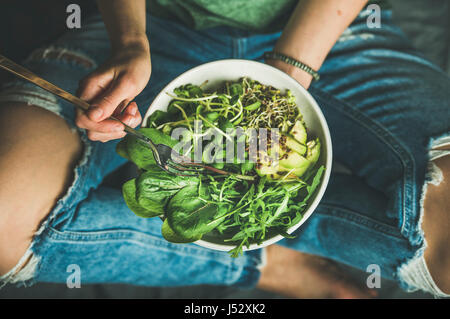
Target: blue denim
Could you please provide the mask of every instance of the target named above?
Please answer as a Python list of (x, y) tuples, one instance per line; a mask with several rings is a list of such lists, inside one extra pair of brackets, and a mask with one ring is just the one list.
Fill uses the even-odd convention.
[[(390, 10), (382, 13), (382, 28), (368, 29), (363, 11), (336, 43), (320, 70), (321, 80), (312, 84), (309, 90), (321, 107), (330, 128), (335, 158), (351, 170), (351, 174), (333, 172), (325, 195), (315, 212), (297, 232), (298, 238), (282, 240), (279, 244), (300, 251), (326, 257), (365, 271), (369, 264), (379, 264), (383, 277), (397, 281), (408, 291), (420, 288), (405, 280), (402, 270), (412, 261), (422, 257), (426, 244), (421, 226), (423, 193), (429, 179), (427, 172), (432, 146), (448, 141), (450, 116), (450, 82), (447, 76), (415, 50), (399, 29), (392, 24)], [(126, 162), (115, 153), (116, 140), (105, 143), (88, 141), (84, 130), (79, 130), (85, 145), (84, 155), (75, 170), (74, 182), (64, 197), (60, 199), (35, 236), (26, 258), (34, 255), (28, 280), (42, 282), (65, 282), (67, 278), (67, 265), (74, 264), (81, 266), (83, 283), (123, 283), (152, 286), (169, 286), (203, 284), (231, 285), (250, 289), (257, 284), (263, 262), (262, 250), (249, 251), (235, 260), (225, 252), (215, 251), (192, 244), (172, 244), (163, 239), (160, 232), (161, 222), (158, 218), (146, 219), (137, 217), (125, 205), (120, 190), (102, 185), (103, 178)], [(166, 84), (179, 74), (199, 64), (221, 59), (236, 58), (262, 61), (263, 53), (272, 49), (281, 33), (257, 34), (229, 27), (220, 27), (197, 31), (171, 21), (149, 15), (147, 31), (151, 46), (152, 76), (147, 86), (136, 100), (143, 115), (154, 98)], [(39, 75), (71, 92), (76, 92), (79, 80), (108, 58), (109, 42), (101, 17), (97, 16), (84, 23), (81, 30), (68, 32), (49, 47), (31, 56), (24, 64)], [(4, 88), (0, 101), (24, 101), (43, 107), (60, 115), (76, 130), (74, 107), (65, 101), (57, 99), (31, 85), (17, 81)], [(47, 52), (71, 52), (85, 62), (56, 58)], [(33, 100), (20, 92), (34, 92)]]

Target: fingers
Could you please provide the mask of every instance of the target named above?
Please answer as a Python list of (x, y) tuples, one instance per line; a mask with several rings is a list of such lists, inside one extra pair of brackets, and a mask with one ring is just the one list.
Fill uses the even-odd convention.
[(108, 133), (101, 133), (92, 131), (88, 131), (87, 135), (90, 140), (95, 141), (99, 141), (104, 143), (110, 141), (110, 140), (119, 139), (125, 137), (126, 133), (125, 131), (116, 132)]
[[(92, 121), (88, 115), (80, 111), (77, 114), (76, 125), (81, 128), (88, 130), (87, 134), (89, 139), (95, 141), (100, 141), (105, 142), (110, 140), (124, 137), (126, 133), (124, 131), (124, 125), (117, 121), (110, 119), (106, 119), (98, 122)], [(114, 112), (114, 116), (129, 126), (134, 128), (140, 124), (142, 120), (141, 115), (135, 102), (131, 102), (125, 110), (121, 113), (118, 111)]]
[(77, 126), (84, 129), (91, 131), (105, 133), (111, 133), (116, 132), (123, 131), (123, 127), (124, 128), (122, 124), (114, 120), (107, 119), (100, 122), (96, 122), (92, 121), (88, 118), (86, 114), (81, 114), (77, 117), (76, 124)]
[(124, 101), (128, 101), (133, 99), (135, 95), (136, 90), (134, 84), (127, 76), (122, 76), (117, 79), (112, 81), (106, 92), (99, 97), (94, 99), (91, 103), (91, 109), (87, 111), (88, 117), (93, 121), (99, 122), (107, 118), (112, 115), (118, 106)]
[(77, 95), (82, 99), (88, 102), (101, 95), (106, 89), (110, 84), (113, 77), (112, 71), (108, 71), (104, 72), (96, 71), (83, 79), (79, 82), (79, 86), (77, 91)]
[(141, 91), (135, 81), (136, 75), (121, 72), (119, 68), (112, 68), (108, 67), (107, 69), (99, 69), (88, 76), (79, 83), (78, 95), (84, 100), (90, 102), (91, 106), (89, 110), (85, 112), (77, 112), (76, 125), (81, 128), (86, 129), (89, 139), (96, 141), (107, 141), (113, 139), (124, 137), (124, 125), (117, 121), (108, 118), (112, 115), (131, 127), (135, 127), (140, 124), (142, 119), (138, 109), (136, 103), (131, 103), (122, 113), (122, 109)]
[[(142, 120), (142, 118), (137, 105), (135, 102), (131, 102), (124, 111), (120, 114), (114, 115), (124, 123), (133, 128), (134, 128), (140, 124)], [(121, 123), (122, 127), (123, 129), (123, 126)]]

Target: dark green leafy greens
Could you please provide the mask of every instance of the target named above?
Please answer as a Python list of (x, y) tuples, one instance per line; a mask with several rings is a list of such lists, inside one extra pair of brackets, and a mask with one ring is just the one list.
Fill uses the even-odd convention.
[[(146, 123), (149, 128), (140, 128), (141, 132), (157, 143), (174, 146), (179, 142), (169, 137), (174, 128), (183, 127), (192, 133), (195, 120), (203, 121), (203, 133), (210, 131), (218, 132), (225, 140), (235, 138), (227, 130), (238, 126), (246, 130), (254, 128), (277, 128), (281, 133), (281, 159), (277, 165), (259, 158), (256, 164), (247, 159), (243, 162), (222, 163), (216, 161), (211, 165), (237, 174), (227, 175), (203, 173), (192, 176), (178, 176), (169, 174), (156, 167), (152, 152), (132, 136), (127, 136), (117, 145), (117, 153), (134, 162), (142, 172), (138, 177), (123, 184), (123, 196), (129, 208), (137, 215), (143, 217), (163, 217), (162, 235), (166, 240), (176, 243), (189, 243), (214, 234), (235, 247), (229, 251), (233, 258), (241, 254), (244, 246), (261, 243), (265, 240), (278, 234), (288, 238), (293, 238), (287, 231), (300, 221), (311, 197), (319, 186), (325, 167), (316, 165), (320, 152), (320, 141), (316, 139), (307, 140), (306, 128), (293, 96), (287, 91), (284, 95), (277, 89), (246, 78), (234, 82), (227, 82), (215, 92), (205, 92), (201, 87), (190, 84), (175, 89), (167, 112), (155, 111)], [(213, 155), (215, 159), (225, 156), (223, 150)], [(239, 174), (254, 177), (248, 180), (239, 178)], [(192, 142), (195, 134), (187, 134)], [(202, 160), (206, 157), (204, 150)]]
[(193, 238), (197, 235), (207, 233), (214, 229), (221, 221), (220, 217), (226, 213), (228, 205), (220, 202), (216, 202), (211, 200), (208, 187), (203, 185), (197, 185), (189, 186), (182, 189), (171, 199), (167, 206), (167, 219), (170, 226), (176, 233), (185, 238)]

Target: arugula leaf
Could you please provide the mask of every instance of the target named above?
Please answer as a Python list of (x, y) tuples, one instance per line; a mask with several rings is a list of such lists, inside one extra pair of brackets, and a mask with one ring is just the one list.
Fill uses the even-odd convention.
[(288, 234), (284, 229), (283, 231), (282, 229), (277, 232), (285, 238), (288, 239), (294, 239), (299, 235)]
[(234, 248), (229, 251), (230, 257), (235, 258), (236, 258), (243, 254), (243, 246), (246, 244), (248, 244), (248, 240), (247, 238), (243, 240), (242, 239), (241, 243)]
[(299, 212), (297, 212), (295, 216), (291, 221), (291, 222), (288, 226), (287, 228), (289, 228), (294, 225), (295, 225), (303, 218), (303, 214)]
[(284, 197), (281, 203), (278, 207), (274, 214), (267, 220), (267, 224), (269, 224), (269, 225), (284, 212), (287, 210), (287, 207), (290, 196), (289, 192), (286, 192)]
[(321, 166), (320, 166), (315, 175), (311, 184), (312, 185), (307, 186), (307, 189), (308, 195), (304, 198), (303, 202), (305, 202), (312, 196), (315, 191), (317, 187), (320, 183), (324, 170), (325, 169), (323, 165)]

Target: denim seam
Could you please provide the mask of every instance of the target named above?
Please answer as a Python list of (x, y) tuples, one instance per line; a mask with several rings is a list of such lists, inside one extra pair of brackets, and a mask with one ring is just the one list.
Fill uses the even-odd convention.
[[(104, 241), (119, 240), (127, 240), (136, 242), (142, 244), (138, 237), (145, 237), (151, 245), (166, 248), (172, 251), (170, 247), (173, 243), (165, 242), (161, 239), (151, 234), (145, 234), (141, 232), (132, 230), (111, 230), (95, 232), (87, 232), (83, 233), (68, 231), (61, 232), (49, 226), (45, 234), (54, 241), (68, 242), (87, 243), (85, 244)], [(210, 249), (205, 250), (198, 246), (176, 245), (180, 249), (176, 251), (182, 251), (186, 254), (190, 254), (194, 253), (198, 255), (206, 256), (206, 254), (213, 254), (221, 259), (225, 260), (223, 252), (221, 252)]]
[[(150, 238), (151, 246), (159, 247), (157, 248), (171, 253), (183, 256), (194, 256), (198, 259), (208, 260), (212, 259), (227, 268), (227, 270), (224, 274), (225, 282), (228, 283), (234, 279), (232, 274), (238, 270), (243, 270), (248, 266), (244, 263), (240, 263), (233, 259), (224, 255), (220, 255), (217, 251), (211, 250), (204, 251), (199, 248), (195, 247), (178, 244), (176, 245), (177, 249), (173, 249), (172, 244), (159, 239)], [(62, 239), (62, 233), (52, 228), (48, 228), (46, 231), (47, 236), (57, 241), (66, 242), (68, 239)], [(138, 239), (125, 236), (115, 237), (113, 239), (119, 239), (147, 247), (149, 246), (141, 243), (143, 242)], [(94, 244), (100, 242), (99, 239), (88, 243), (89, 244)], [(40, 260), (37, 272), (42, 268), (42, 263)], [(213, 258), (208, 254), (214, 254)], [(147, 235), (147, 237), (152, 237), (152, 235)], [(143, 234), (138, 232), (134, 233)], [(74, 240), (72, 241), (76, 242), (78, 241)]]
[[(46, 233), (48, 237), (56, 241), (63, 241), (82, 242), (87, 244), (91, 242), (93, 243), (97, 242), (115, 240), (126, 240), (142, 244), (138, 237), (145, 237), (152, 246), (156, 246), (165, 249), (169, 251), (173, 251), (172, 244), (164, 241), (150, 234), (145, 234), (141, 232), (132, 230), (114, 230), (100, 231), (100, 233), (88, 232), (83, 233), (68, 231), (61, 232), (52, 227), (48, 227)], [(218, 251), (210, 249), (205, 250), (199, 246), (195, 246), (177, 245), (176, 253), (181, 253), (185, 255), (194, 255), (209, 258), (212, 253), (215, 257), (215, 260), (229, 266), (229, 274), (225, 276), (230, 279), (234, 271), (241, 269), (250, 265), (258, 265), (260, 261), (258, 258), (250, 254), (246, 254), (246, 259), (233, 259), (227, 255), (223, 255), (223, 251)]]
[[(351, 112), (345, 112), (339, 108), (336, 109), (360, 123), (371, 131), (392, 150), (393, 150), (400, 160), (403, 166), (403, 182), (402, 186), (403, 190), (402, 195), (402, 201), (403, 205), (402, 210), (402, 223), (401, 230), (405, 237), (411, 233), (411, 222), (406, 212), (410, 204), (415, 207), (410, 209), (416, 208), (416, 201), (413, 199), (411, 204), (407, 195), (409, 192), (413, 193), (411, 197), (415, 198), (415, 191), (413, 187), (406, 182), (411, 179), (411, 185), (415, 183), (414, 169), (415, 165), (414, 157), (409, 152), (403, 145), (403, 144), (377, 123), (357, 110), (353, 108), (344, 101), (318, 88), (311, 88), (310, 91), (317, 93), (320, 100), (324, 98), (320, 95), (325, 95), (327, 99), (333, 99)], [(367, 122), (372, 124), (370, 126)]]
[(235, 278), (234, 274), (239, 270), (241, 274), (244, 270), (251, 271), (255, 270), (259, 260), (254, 256), (250, 255), (246, 255), (246, 259), (234, 259), (226, 255), (221, 252), (210, 249), (204, 249), (199, 246), (189, 246), (177, 244), (175, 249), (170, 246), (175, 245), (148, 234), (144, 234), (140, 232), (131, 230), (123, 231), (102, 231), (102, 235), (96, 234), (82, 234), (74, 232), (61, 232), (51, 227), (46, 229), (46, 235), (53, 240), (64, 242), (70, 241), (79, 243), (81, 239), (87, 244), (93, 244), (99, 242), (107, 242), (110, 240), (122, 240), (139, 244), (148, 247), (149, 245), (142, 243), (138, 236), (145, 236), (150, 246), (154, 246), (172, 253), (185, 256), (196, 256), (196, 258), (211, 259), (212, 254), (214, 260), (228, 268), (224, 275), (225, 282), (232, 282)]
[(240, 41), (241, 53), (240, 58), (244, 58), (246, 56), (247, 46), (247, 38), (241, 38)]
[(243, 58), (245, 55), (247, 47), (247, 39), (245, 38), (233, 38), (232, 44), (233, 48), (233, 58)]
[(329, 208), (329, 210), (325, 210), (325, 212), (316, 212), (320, 215), (325, 215), (338, 218), (344, 219), (355, 223), (360, 226), (364, 226), (371, 230), (380, 231), (387, 235), (401, 239), (405, 238), (399, 233), (397, 228), (393, 226), (387, 225), (379, 222), (375, 220), (360, 214), (357, 212), (350, 209), (335, 205), (331, 204), (325, 204), (321, 203), (320, 206), (321, 207)]

